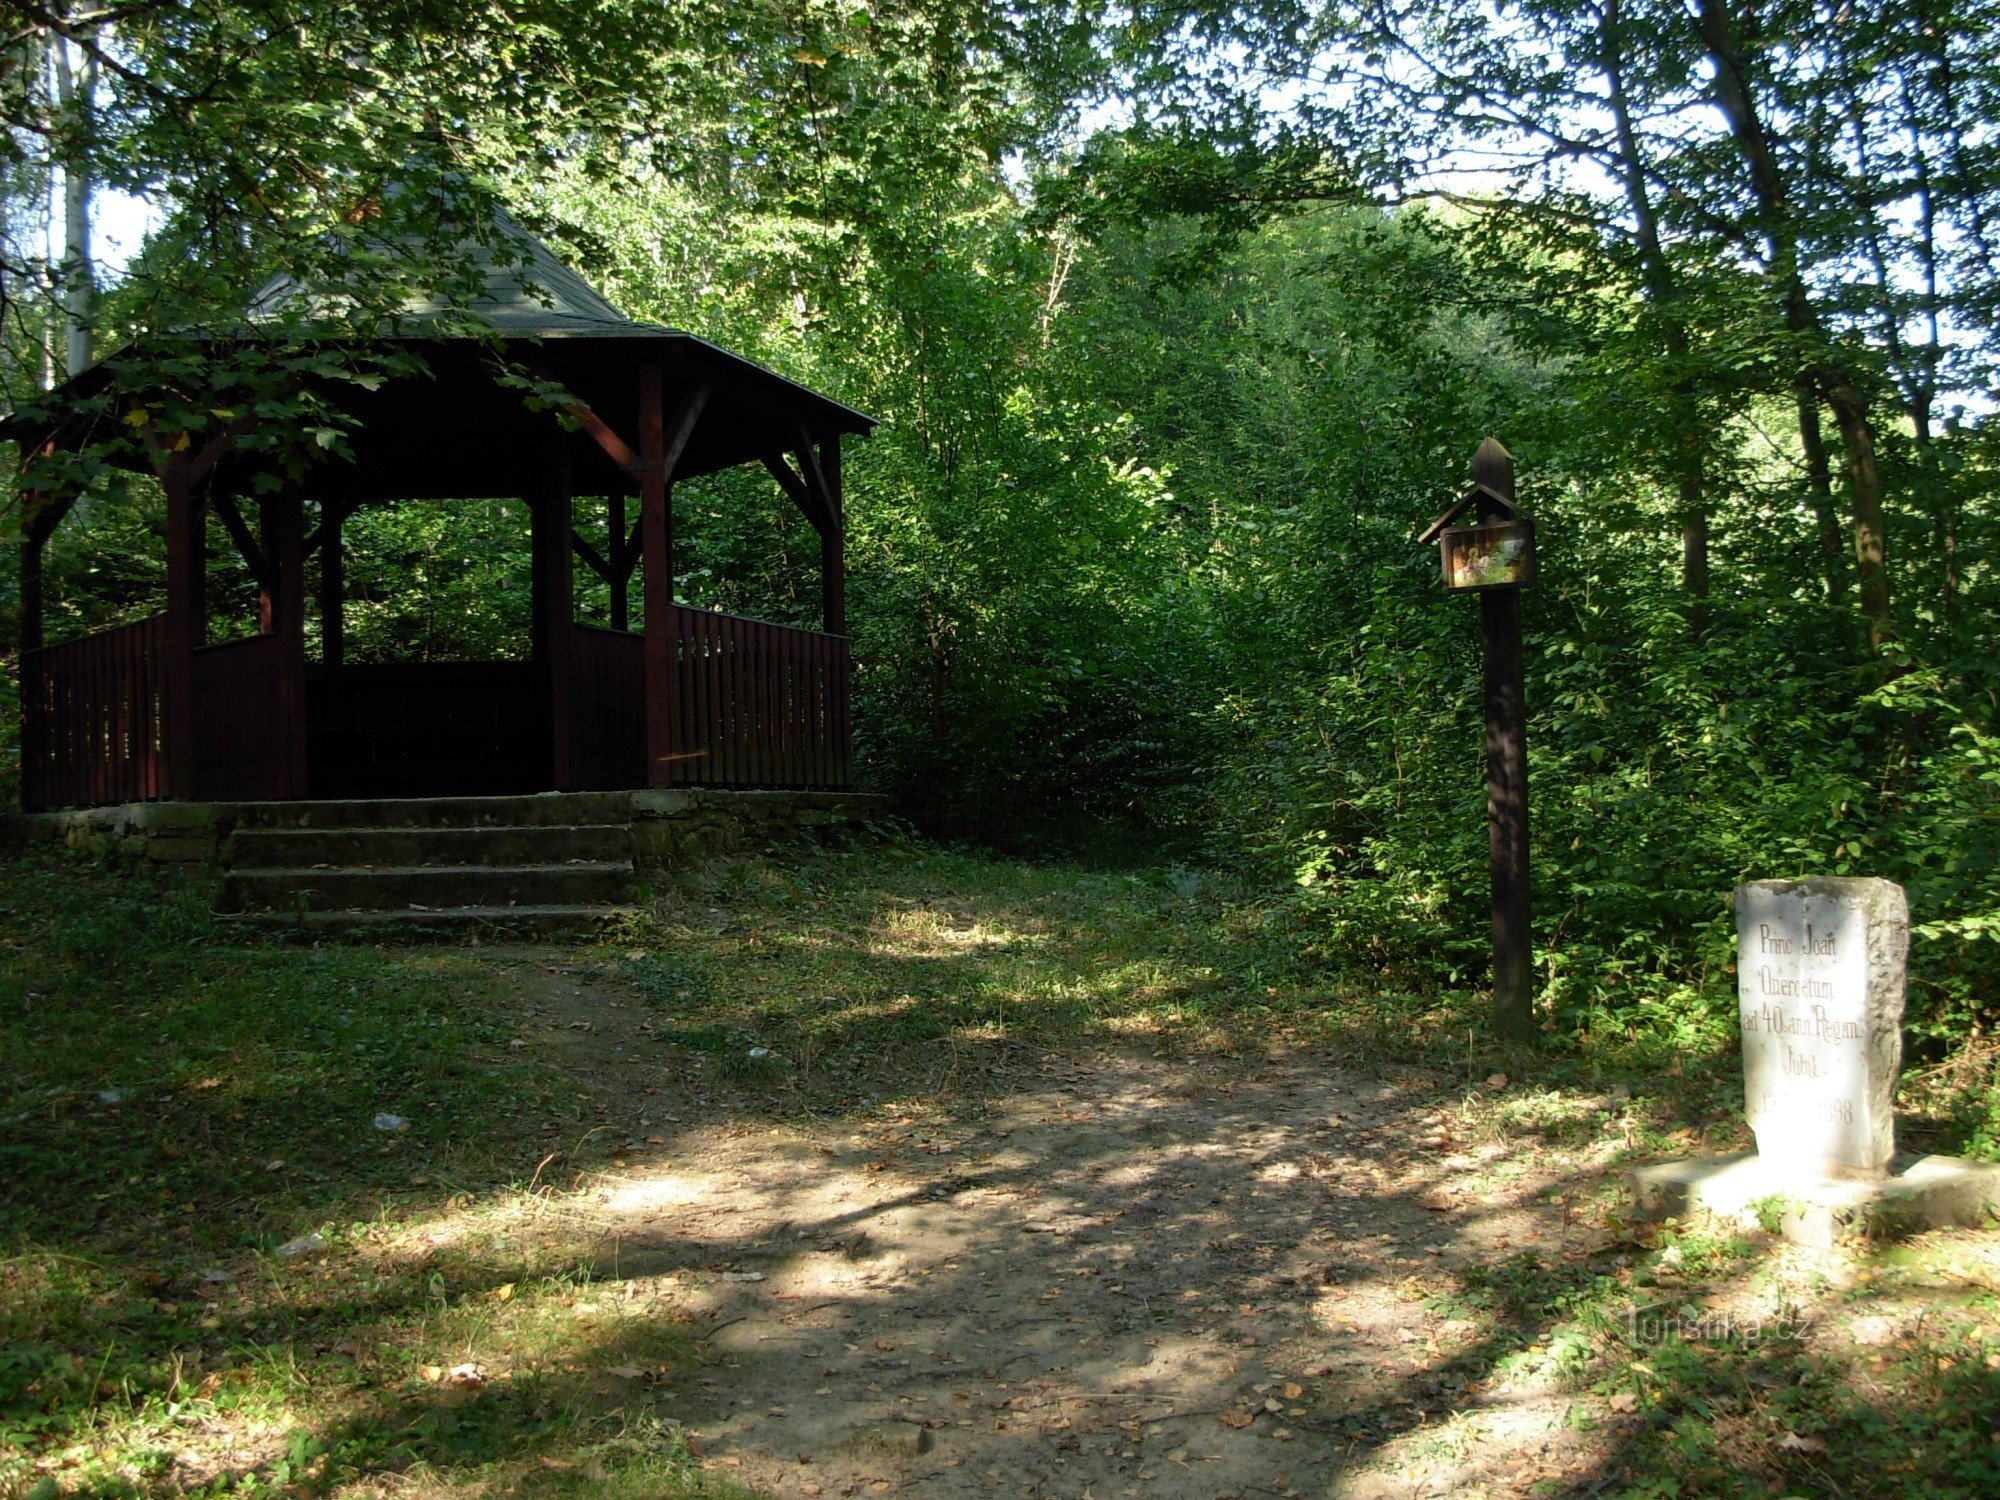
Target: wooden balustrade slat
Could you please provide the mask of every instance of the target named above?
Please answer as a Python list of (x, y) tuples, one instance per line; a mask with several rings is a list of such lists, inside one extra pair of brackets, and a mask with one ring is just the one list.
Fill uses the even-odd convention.
[(844, 785), (848, 758), (845, 742), (847, 661), (844, 638), (680, 605), (674, 607), (675, 661), (680, 683), (677, 730), (681, 756), (670, 771), (673, 783), (697, 785), (828, 787)]
[(22, 708), (22, 791), (24, 804), (33, 809), (139, 800), (158, 796), (161, 780), (160, 674), (163, 670), (164, 616), (159, 616), (24, 653), (21, 662)]

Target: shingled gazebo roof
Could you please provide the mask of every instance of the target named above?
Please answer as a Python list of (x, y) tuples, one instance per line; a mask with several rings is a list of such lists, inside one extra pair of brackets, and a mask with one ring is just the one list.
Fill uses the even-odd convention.
[[(480, 234), (463, 236), (453, 250), (454, 261), (480, 283), (472, 296), (449, 302), (413, 281), (399, 313), (413, 332), (455, 317), (484, 324), (500, 335), (525, 338), (588, 336), (687, 337), (680, 331), (628, 318), (510, 214), (496, 205), (488, 213)], [(321, 296), (290, 273), (279, 273), (251, 297), (248, 310), (252, 323), (270, 323)], [(422, 248), (411, 239), (402, 245), (410, 261), (421, 256)]]
[[(519, 362), (558, 382), (615, 426), (622, 425), (640, 366), (660, 365), (670, 386), (700, 383), (711, 390), (705, 418), (676, 467), (681, 480), (757, 461), (774, 448), (873, 430), (877, 419), (691, 333), (629, 318), (505, 211), (494, 205), (477, 229), (459, 238), (448, 260), (459, 283), (449, 299), (419, 279), (423, 248), (412, 238), (384, 236), (366, 248), (386, 266), (405, 259), (410, 291), (383, 333), (356, 334), (341, 327), (338, 290), (322, 290), (287, 272), (272, 277), (243, 304), (251, 332), (321, 339), (331, 345), (398, 345), (423, 354), (429, 378), (391, 381), (372, 393), (342, 387), (338, 401), (355, 419), (353, 482), (362, 489), (414, 498), (452, 498), (508, 493), (525, 458), (522, 394), (495, 382), (490, 353), (495, 338)], [(631, 479), (580, 433), (572, 447), (581, 493), (631, 491)], [(101, 390), (125, 347), (60, 386), (45, 399), (54, 409)], [(7, 419), (0, 436), (38, 442), (46, 424)], [(206, 340), (241, 339), (246, 329), (241, 324), (175, 334)], [(325, 299), (328, 316), (319, 328), (310, 302)]]

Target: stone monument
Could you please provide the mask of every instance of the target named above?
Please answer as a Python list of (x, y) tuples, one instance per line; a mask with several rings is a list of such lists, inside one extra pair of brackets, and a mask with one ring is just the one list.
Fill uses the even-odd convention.
[(1760, 1157), (1775, 1167), (1816, 1177), (1870, 1181), (1886, 1177), (1894, 1154), (1893, 1092), (1900, 1067), (1908, 929), (1907, 902), (1901, 887), (1882, 879), (1822, 877), (1796, 881), (1760, 881), (1737, 887), (1738, 980), (1747, 1112)]
[(1988, 1222), (2000, 1206), (2000, 1168), (1954, 1158), (1896, 1156), (1893, 1102), (1900, 1061), (1909, 924), (1906, 895), (1894, 882), (1871, 878), (1819, 878), (1751, 882), (1736, 889), (1738, 987), (1747, 1118), (1758, 1150), (1733, 1156), (1668, 1163), (1634, 1172), (1632, 1183), (1642, 1216), (1659, 1218), (1698, 1209), (1747, 1221), (1777, 1224), (1788, 1238), (1824, 1244), (1848, 1232), (1879, 1234)]

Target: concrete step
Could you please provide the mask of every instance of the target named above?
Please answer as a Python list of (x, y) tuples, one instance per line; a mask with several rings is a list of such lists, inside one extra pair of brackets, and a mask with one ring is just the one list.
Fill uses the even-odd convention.
[(224, 913), (245, 912), (436, 910), (469, 907), (487, 908), (569, 906), (619, 902), (628, 896), (634, 875), (630, 859), (620, 862), (582, 862), (558, 865), (421, 866), (368, 869), (264, 869), (231, 871), (224, 876), (218, 909)]
[(631, 860), (630, 824), (622, 824), (501, 826), (240, 828), (229, 836), (223, 848), (223, 866), (234, 871), (277, 869), (314, 871), (327, 866), (347, 868), (562, 865), (577, 862), (607, 863)]
[(233, 803), (237, 829), (457, 828), (598, 825), (628, 822), (632, 814), (631, 792), (570, 792), (525, 795)]
[(292, 912), (258, 911), (223, 915), (219, 920), (234, 927), (309, 940), (326, 938), (392, 942), (491, 940), (596, 933), (630, 912), (624, 907), (590, 904), (553, 904), (510, 906), (463, 906), (436, 910), (316, 911)]

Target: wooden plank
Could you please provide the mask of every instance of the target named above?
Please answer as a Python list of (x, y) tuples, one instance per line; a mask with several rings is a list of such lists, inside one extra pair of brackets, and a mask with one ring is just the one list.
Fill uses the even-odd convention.
[(737, 740), (734, 707), (737, 700), (736, 662), (731, 618), (716, 615), (709, 622), (715, 631), (718, 647), (716, 660), (718, 669), (715, 705), (717, 713), (717, 736), (721, 751), (720, 775), (725, 784), (735, 784), (739, 775), (739, 748)]
[(766, 681), (764, 639), (769, 627), (763, 621), (746, 628), (745, 683), (747, 750), (746, 776), (753, 785), (769, 785), (771, 778), (768, 757), (767, 727), (764, 711)]
[(709, 617), (704, 611), (693, 618), (697, 641), (696, 670), (699, 686), (698, 711), (695, 724), (696, 739), (686, 748), (699, 754), (691, 763), (690, 774), (692, 780), (706, 782), (715, 778), (719, 752), (715, 711), (715, 674), (718, 669)]
[[(673, 627), (672, 659), (677, 691), (674, 704), (676, 742), (685, 749), (693, 747), (696, 741), (695, 726), (695, 703), (691, 680), (692, 649), (688, 638), (684, 607), (674, 605), (672, 617)], [(674, 782), (686, 781), (687, 764), (684, 760), (675, 762), (671, 768)]]
[(708, 764), (709, 778), (721, 785), (728, 782), (733, 760), (733, 746), (730, 740), (728, 715), (729, 667), (723, 620), (718, 616), (704, 612), (703, 626), (710, 642), (709, 667), (709, 732), (711, 739), (711, 752)]
[(121, 631), (107, 643), (104, 726), (106, 777), (111, 801), (130, 801), (129, 698), (132, 659), (130, 631)]
[(760, 743), (763, 757), (762, 784), (772, 786), (787, 785), (785, 762), (784, 706), (782, 691), (787, 644), (785, 627), (767, 623), (762, 632), (761, 657), (758, 675), (758, 697), (760, 708)]
[(274, 511), (275, 532), (271, 549), (277, 601), (272, 631), (278, 643), (273, 654), (272, 700), (269, 704), (273, 785), (280, 797), (303, 797), (307, 790), (307, 734), (305, 700), (305, 630), (306, 594), (303, 498), (295, 491), (281, 497)]
[(172, 469), (162, 478), (167, 492), (167, 611), (164, 682), (167, 723), (166, 783), (170, 795), (193, 798), (195, 790), (195, 727), (193, 719), (193, 654), (198, 641), (198, 618), (201, 571), (198, 555), (202, 545), (199, 509), (194, 505), (191, 487), (184, 474)]
[(789, 634), (774, 626), (770, 633), (770, 649), (767, 679), (767, 701), (770, 707), (769, 729), (773, 779), (779, 784), (789, 784), (793, 778), (789, 762), (791, 749), (785, 692), (785, 677), (791, 653)]
[[(628, 586), (638, 550), (630, 546), (626, 525), (623, 493), (613, 493), (606, 496), (606, 543), (611, 572), (605, 575), (608, 588), (608, 623), (613, 630), (624, 631), (629, 628)], [(670, 492), (667, 504), (672, 505)]]

